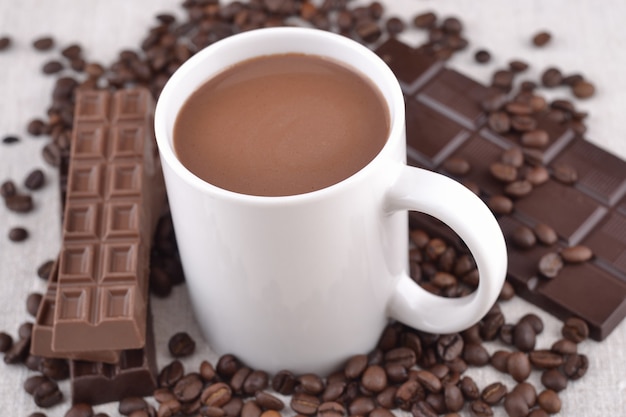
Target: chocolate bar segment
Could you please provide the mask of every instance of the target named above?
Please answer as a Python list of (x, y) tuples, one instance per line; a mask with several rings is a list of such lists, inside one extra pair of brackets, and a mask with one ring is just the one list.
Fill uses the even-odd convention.
[[(626, 317), (626, 162), (599, 148), (575, 133), (567, 124), (552, 117), (548, 108), (533, 110), (531, 114), (524, 114), (526, 126), (520, 125), (503, 133), (492, 131), (483, 105), (493, 94), (493, 88), (485, 86), (454, 70), (437, 66), (429, 70), (430, 60), (413, 53), (411, 48), (396, 40), (383, 49), (392, 63), (391, 67), (403, 82), (407, 113), (407, 159), (410, 164), (429, 169), (454, 177), (454, 173), (446, 172), (444, 161), (453, 157), (468, 161), (470, 170), (455, 177), (459, 181), (476, 186), (480, 196), (486, 200), (496, 195), (508, 195), (514, 203), (513, 213), (497, 216), (507, 241), (509, 259), (508, 278), (522, 297), (560, 318), (579, 316), (588, 322), (593, 339), (602, 340)], [(490, 165), (501, 160), (503, 152), (514, 147), (524, 149), (525, 161), (518, 174), (518, 180), (524, 170), (542, 164), (553, 176), (546, 181), (528, 188), (528, 193), (507, 194), (506, 185), (490, 172)], [(591, 260), (580, 264), (565, 264), (555, 277), (548, 279), (538, 271), (539, 260), (549, 252), (558, 253), (565, 248), (580, 244), (589, 247), (594, 255)], [(532, 228), (539, 224), (549, 224), (558, 234), (558, 242), (549, 246), (537, 244), (530, 248), (520, 248), (513, 243), (512, 234), (521, 226)], [(411, 227), (423, 229), (434, 236), (442, 237), (459, 250), (467, 250), (456, 234), (432, 217), (411, 212)], [(529, 130), (540, 130), (548, 137), (543, 146), (525, 147), (521, 137)], [(564, 183), (555, 173), (562, 167), (572, 167), (578, 178)], [(409, 84), (424, 74), (431, 74), (415, 87)]]
[(65, 208), (62, 249), (59, 256), (58, 275), (52, 331), (52, 350), (60, 354), (114, 351), (143, 348), (145, 341), (149, 254), (152, 230), (159, 212), (153, 213), (154, 195), (163, 187), (155, 186), (160, 174), (152, 131), (153, 101), (147, 89), (120, 90), (113, 94), (106, 91), (80, 91), (77, 96)]

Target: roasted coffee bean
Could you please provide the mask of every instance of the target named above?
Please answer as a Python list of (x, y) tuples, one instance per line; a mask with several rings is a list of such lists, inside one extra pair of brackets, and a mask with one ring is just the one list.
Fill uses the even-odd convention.
[(274, 391), (284, 395), (289, 395), (293, 394), (297, 381), (295, 375), (291, 372), (286, 370), (282, 370), (275, 374), (272, 380), (271, 385)]
[(89, 404), (85, 403), (78, 403), (72, 405), (69, 410), (65, 413), (64, 417), (93, 417), (94, 413), (93, 407)]
[(14, 242), (21, 242), (27, 239), (29, 235), (28, 231), (25, 228), (21, 227), (14, 227), (9, 230), (8, 236), (9, 240), (13, 241)]
[(45, 181), (45, 175), (41, 169), (35, 169), (28, 174), (24, 182), (25, 187), (31, 190), (35, 190), (39, 189), (44, 185)]
[(577, 352), (577, 344), (571, 340), (565, 339), (561, 339), (553, 343), (550, 350), (553, 352), (563, 355), (576, 354)]
[(172, 389), (172, 393), (173, 392), (177, 400), (184, 403), (192, 401), (199, 397), (202, 391), (203, 387), (203, 383), (201, 379), (199, 374), (191, 373), (186, 375), (178, 381)]
[(2, 142), (4, 144), (8, 144), (6, 145), (17, 143), (20, 141), (20, 138), (14, 135), (10, 135), (3, 137)]
[(380, 366), (376, 365), (372, 365), (367, 367), (363, 374), (361, 378), (361, 383), (364, 388), (369, 391), (373, 393), (377, 393), (383, 390), (387, 385), (387, 375), (384, 368)]
[(463, 339), (458, 332), (454, 334), (444, 335), (440, 337), (437, 343), (437, 352), (440, 358), (445, 361), (450, 361), (460, 356), (463, 351), (464, 344)]
[(516, 116), (511, 117), (511, 127), (516, 130), (520, 132), (526, 132), (531, 131), (535, 129), (537, 125), (537, 121), (533, 117), (527, 116), (516, 115)]
[(390, 385), (382, 391), (376, 395), (375, 400), (376, 404), (381, 407), (390, 410), (396, 408), (395, 399), (398, 387), (393, 385)]
[[(223, 417), (227, 414), (225, 412), (222, 408), (211, 406), (202, 405), (196, 410), (188, 410), (183, 403), (181, 405), (181, 412), (186, 415), (190, 415), (193, 413), (197, 413), (204, 417)], [(196, 405), (193, 406), (196, 408)]]
[(410, 368), (416, 364), (417, 358), (415, 350), (408, 347), (398, 347), (400, 348), (395, 348), (385, 353), (384, 359), (386, 363), (396, 363), (406, 368)]
[(587, 339), (589, 335), (589, 329), (587, 323), (583, 320), (576, 317), (569, 318), (563, 323), (562, 332), (563, 337), (575, 343), (579, 343)]
[(243, 366), (237, 370), (230, 380), (229, 384), (234, 393), (239, 394), (243, 394), (243, 386), (246, 379), (252, 371), (251, 369), (245, 366)]
[(515, 326), (513, 330), (513, 343), (520, 351), (524, 352), (528, 352), (534, 349), (536, 341), (536, 334), (532, 325), (526, 321), (519, 321)]
[(481, 399), (486, 403), (490, 405), (494, 405), (499, 404), (506, 395), (508, 391), (505, 385), (500, 382), (495, 382), (485, 387), (481, 393)]
[(325, 402), (320, 404), (317, 411), (317, 416), (322, 417), (344, 417), (346, 413), (346, 410), (344, 406), (337, 402)]
[(549, 278), (555, 278), (563, 267), (563, 262), (561, 256), (557, 253), (553, 252), (549, 252), (541, 257), (538, 266), (539, 271), (544, 277)]
[(16, 364), (24, 362), (28, 356), (30, 348), (30, 337), (26, 338), (21, 338), (16, 341), (12, 344), (10, 349), (6, 351), (3, 359), (6, 364)]
[(210, 406), (220, 407), (227, 403), (232, 397), (232, 391), (229, 385), (223, 382), (217, 382), (206, 387), (201, 393), (200, 397), (202, 404)]
[(33, 395), (36, 390), (39, 386), (45, 382), (50, 381), (50, 379), (42, 375), (34, 375), (29, 377), (24, 381), (23, 386), (24, 389), (28, 394)]
[(561, 401), (558, 395), (554, 390), (547, 389), (538, 394), (537, 398), (537, 402), (540, 407), (545, 411), (550, 414), (554, 414), (558, 413), (561, 409)]
[(37, 387), (33, 393), (33, 398), (37, 406), (44, 408), (48, 408), (58, 404), (63, 400), (63, 395), (59, 388), (57, 383), (51, 380), (47, 380), (42, 383)]
[(171, 400), (176, 400), (176, 398), (169, 388), (157, 388), (153, 393), (153, 397), (158, 403), (162, 403)]
[(411, 413), (413, 417), (437, 417), (437, 412), (433, 409), (431, 405), (425, 401), (417, 401), (411, 408)]
[(441, 381), (431, 372), (426, 370), (418, 370), (415, 374), (416, 380), (429, 392), (433, 393), (437, 393), (441, 391), (442, 387)]
[(533, 167), (529, 167), (523, 171), (523, 178), (529, 182), (534, 186), (537, 186), (545, 183), (550, 177), (549, 171), (543, 166), (535, 166)]
[(52, 37), (48, 36), (44, 36), (36, 39), (33, 41), (32, 45), (36, 50), (43, 51), (51, 49), (54, 45), (54, 40)]
[(511, 101), (505, 105), (505, 109), (509, 114), (514, 115), (520, 115), (525, 116), (533, 114), (533, 110), (529, 103), (522, 101)]
[(488, 199), (487, 204), (490, 209), (496, 214), (509, 214), (513, 211), (514, 205), (513, 201), (509, 197), (502, 195), (494, 195)]
[[(382, 365), (384, 360), (384, 355), (383, 350), (377, 348), (372, 351), (367, 355), (368, 361), (368, 365)], [(396, 336), (399, 338), (399, 335)]]
[(545, 148), (549, 144), (550, 140), (548, 133), (544, 130), (536, 129), (523, 133), (520, 140), (522, 145), (527, 147), (538, 148)]
[(8, 36), (4, 36), (0, 37), (0, 51), (2, 51), (8, 49), (12, 42), (12, 39)]
[(529, 353), (529, 359), (531, 363), (535, 368), (544, 369), (549, 369), (558, 367), (563, 364), (563, 359), (562, 355), (553, 352), (549, 350), (535, 350)]
[(523, 225), (519, 226), (513, 231), (512, 238), (513, 243), (520, 248), (524, 249), (528, 249), (532, 247), (536, 244), (536, 237), (533, 231), (528, 227)]
[(498, 70), (493, 73), (492, 80), (492, 86), (500, 89), (505, 92), (509, 92), (512, 87), (514, 77), (514, 73), (509, 70)]
[(390, 411), (390, 409), (383, 407), (379, 407), (377, 408), (376, 408), (370, 412), (368, 417), (393, 417), (396, 415)]
[(549, 43), (552, 38), (552, 36), (550, 32), (546, 31), (541, 31), (532, 36), (532, 41), (533, 45), (537, 47), (542, 47)]
[[(244, 403), (242, 399), (234, 396), (231, 400), (221, 407), (221, 411), (222, 409), (225, 417), (240, 417)], [(202, 407), (201, 410), (202, 412)], [(216, 416), (219, 417), (221, 416)]]
[(577, 82), (572, 85), (572, 91), (574, 95), (578, 98), (583, 99), (591, 97), (595, 94), (595, 87), (590, 81), (582, 80)]
[(444, 400), (446, 408), (448, 412), (455, 412), (459, 411), (463, 408), (464, 402), (463, 394), (461, 390), (457, 385), (452, 383), (444, 384)]
[(181, 411), (181, 403), (174, 399), (159, 404), (157, 413), (158, 417), (170, 417), (174, 416)]
[(391, 36), (395, 36), (405, 31), (405, 24), (403, 20), (397, 17), (391, 17), (386, 21), (385, 26), (387, 33)]
[(465, 376), (460, 379), (459, 386), (464, 397), (468, 401), (472, 401), (480, 398), (480, 391), (477, 386), (475, 382), (470, 376)]
[(511, 121), (509, 115), (505, 112), (501, 111), (497, 111), (490, 114), (488, 118), (488, 125), (494, 132), (499, 133), (505, 133), (509, 131), (511, 127)]
[(466, 159), (459, 157), (450, 157), (443, 162), (442, 167), (444, 169), (451, 174), (457, 176), (463, 176), (469, 173), (471, 168), (470, 164)]
[(301, 375), (297, 378), (298, 384), (296, 390), (312, 395), (317, 395), (323, 392), (325, 385), (323, 379), (318, 375), (310, 373)]
[(262, 410), (260, 406), (258, 405), (256, 401), (249, 401), (245, 402), (241, 411), (241, 417), (258, 417), (262, 414)]
[(351, 402), (348, 406), (349, 415), (361, 415), (365, 416), (369, 414), (373, 410), (377, 407), (372, 397), (358, 397)]
[(530, 324), (537, 335), (542, 333), (544, 328), (544, 325), (542, 320), (540, 317), (533, 313), (526, 313), (521, 319), (520, 317), (520, 321), (525, 321), (529, 323)]
[(13, 339), (10, 335), (5, 332), (0, 332), (0, 353), (4, 353), (8, 351), (12, 348), (13, 343)]
[(517, 168), (521, 168), (524, 162), (524, 156), (521, 148), (515, 146), (506, 150), (502, 153), (500, 157), (500, 161), (504, 164), (512, 166)]
[(559, 163), (553, 165), (552, 170), (552, 175), (555, 179), (564, 184), (569, 185), (574, 184), (578, 179), (578, 174), (575, 168), (568, 164)]
[(526, 353), (522, 352), (514, 352), (509, 355), (507, 362), (507, 371), (513, 378), (517, 382), (521, 382), (527, 379), (531, 372), (531, 364), (529, 359)]
[(345, 376), (349, 379), (355, 379), (360, 377), (367, 367), (368, 361), (367, 355), (363, 354), (357, 354), (359, 355), (352, 356), (347, 362), (344, 369)]
[(413, 22), (415, 27), (424, 29), (431, 28), (435, 26), (437, 21), (437, 17), (435, 13), (431, 12), (425, 12), (414, 17)]
[(168, 347), (170, 354), (174, 357), (185, 357), (191, 355), (195, 350), (195, 342), (188, 333), (184, 332), (179, 332), (170, 337), (168, 343)]
[(40, 119), (33, 119), (28, 123), (27, 128), (28, 133), (34, 136), (38, 136), (42, 135), (47, 128), (44, 122)]
[(28, 339), (30, 338), (32, 334), (33, 324), (32, 322), (23, 322), (18, 328), (18, 337), (21, 339)]
[(543, 72), (541, 76), (541, 81), (544, 86), (550, 88), (558, 86), (562, 84), (563, 80), (563, 76), (560, 70), (553, 67), (549, 67)]
[(5, 198), (13, 196), (17, 194), (17, 188), (15, 184), (12, 180), (5, 180), (0, 187), (0, 197), (1, 195), (4, 199)]
[(409, 379), (408, 381), (399, 386), (395, 394), (395, 405), (402, 410), (408, 411), (413, 403), (419, 400), (423, 400), (425, 397), (425, 393), (424, 388), (418, 381), (413, 379)]
[(529, 66), (528, 63), (525, 62), (518, 59), (514, 59), (516, 60), (512, 60), (508, 63), (510, 70), (516, 73), (520, 73), (523, 72), (527, 70)]
[(139, 397), (125, 397), (119, 402), (118, 406), (118, 410), (120, 414), (127, 416), (136, 411), (143, 410), (148, 410), (148, 404), (143, 398)]
[(562, 258), (565, 262), (572, 263), (580, 263), (585, 262), (589, 260), (593, 257), (593, 252), (589, 247), (582, 245), (575, 245), (561, 250), (560, 254)]
[(489, 417), (493, 416), (493, 411), (490, 405), (485, 402), (481, 400), (476, 400), (471, 402), (469, 408), (471, 417)]
[(566, 356), (562, 369), (565, 375), (571, 380), (575, 380), (579, 379), (585, 375), (587, 371), (589, 366), (589, 362), (587, 356), (583, 354), (572, 354)]
[(62, 151), (60, 147), (54, 142), (50, 142), (42, 148), (42, 156), (45, 161), (51, 166), (55, 167), (59, 167), (61, 163), (62, 155)]
[(568, 383), (568, 379), (557, 367), (552, 369), (548, 369), (542, 373), (541, 380), (542, 384), (547, 388), (552, 390), (556, 392), (560, 392), (566, 388)]
[(476, 51), (474, 55), (474, 58), (476, 62), (481, 63), (486, 63), (490, 61), (491, 59), (491, 55), (488, 50), (483, 49), (479, 49), (481, 50)]
[(536, 403), (536, 399), (537, 395), (535, 388), (533, 385), (527, 382), (521, 382), (514, 387), (512, 391), (521, 395), (524, 399), (526, 403), (529, 407), (533, 407)]
[[(388, 351), (392, 349), (397, 345), (400, 335), (400, 331), (396, 327), (392, 325), (386, 326), (381, 335), (376, 348), (384, 352)], [(425, 244), (430, 244), (430, 239), (427, 243)]]
[(508, 372), (507, 361), (512, 352), (501, 350), (497, 350), (491, 355), (490, 359), (490, 363), (493, 367), (499, 371), (504, 373)]
[(38, 370), (45, 376), (51, 379), (58, 381), (65, 380), (70, 377), (70, 373), (69, 364), (66, 359), (58, 358), (42, 358), (39, 362), (38, 366)]
[(241, 365), (238, 359), (234, 355), (230, 354), (225, 354), (220, 357), (216, 365), (216, 371), (218, 375), (225, 379), (228, 379), (234, 375)]
[(5, 204), (8, 209), (14, 212), (25, 213), (31, 211), (33, 208), (33, 204), (32, 197), (29, 195), (16, 194), (5, 198)]
[(255, 397), (256, 402), (262, 409), (267, 410), (273, 410), (280, 411), (284, 409), (284, 404), (282, 400), (275, 396), (265, 391), (260, 390), (256, 392)]
[(64, 68), (64, 64), (57, 60), (50, 60), (45, 63), (42, 67), (42, 72), (45, 74), (55, 74), (63, 70)]
[(23, 362), (27, 369), (34, 371), (39, 371), (41, 362), (42, 362), (43, 358), (39, 356), (27, 354), (26, 357)]
[[(264, 390), (269, 386), (269, 376), (266, 371), (255, 370), (250, 373), (245, 379), (243, 386), (243, 393), (249, 395), (254, 395), (256, 392)], [(305, 391), (311, 388), (311, 383), (302, 383), (301, 381), (301, 385)]]
[(320, 400), (315, 396), (307, 394), (302, 392), (298, 392), (293, 395), (291, 399), (290, 406), (295, 412), (300, 414), (307, 415), (314, 415), (317, 411), (320, 404)]
[(509, 196), (515, 198), (520, 198), (525, 196), (531, 193), (533, 188), (532, 184), (525, 180), (520, 180), (518, 181), (514, 181), (506, 185), (504, 189), (504, 193)]
[(162, 368), (158, 376), (158, 387), (171, 387), (175, 385), (184, 375), (184, 367), (182, 363), (178, 360), (174, 360), (169, 364)]
[(515, 392), (511, 392), (506, 395), (503, 405), (506, 412), (509, 417), (527, 417), (529, 412), (529, 407), (521, 394)]
[(536, 235), (538, 240), (545, 245), (551, 246), (558, 241), (558, 237), (554, 229), (548, 225), (542, 223), (538, 223), (534, 228), (534, 231)]
[(505, 319), (502, 313), (492, 313), (494, 314), (489, 314), (482, 320), (480, 330), (480, 335), (482, 340), (489, 341), (494, 340), (497, 336), (499, 332), (501, 327), (504, 325)]

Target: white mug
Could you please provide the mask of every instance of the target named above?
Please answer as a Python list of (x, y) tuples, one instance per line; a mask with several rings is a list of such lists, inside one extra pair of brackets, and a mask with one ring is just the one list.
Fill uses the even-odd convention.
[[(209, 345), (219, 354), (232, 353), (249, 366), (273, 373), (282, 369), (325, 374), (339, 367), (349, 356), (374, 349), (384, 327), (392, 318), (420, 330), (441, 334), (459, 331), (479, 321), (496, 301), (506, 274), (507, 258), (503, 236), (495, 218), (479, 198), (462, 185), (442, 175), (405, 165), (405, 109), (401, 88), (388, 66), (371, 50), (340, 35), (308, 28), (268, 28), (237, 34), (204, 48), (180, 67), (165, 86), (158, 101), (155, 116), (155, 129), (172, 216), (189, 293), (197, 320)], [(390, 111), (390, 132), (386, 144), (371, 162), (349, 178), (321, 190), (297, 195), (273, 197), (240, 194), (215, 187), (192, 174), (177, 158), (172, 141), (174, 124), (181, 106), (196, 89), (214, 75), (235, 64), (257, 56), (292, 52), (325, 56), (355, 68), (372, 80), (382, 93)], [(421, 211), (442, 220), (460, 235), (475, 258), (480, 277), (479, 287), (470, 295), (455, 299), (437, 297), (419, 287), (408, 275), (408, 210)]]

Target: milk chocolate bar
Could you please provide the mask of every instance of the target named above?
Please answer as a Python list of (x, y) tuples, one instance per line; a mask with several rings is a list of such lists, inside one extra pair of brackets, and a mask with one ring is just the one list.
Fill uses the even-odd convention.
[(142, 348), (145, 343), (149, 258), (152, 227), (159, 213), (153, 213), (153, 204), (158, 187), (152, 187), (160, 175), (152, 128), (154, 102), (146, 89), (118, 90), (115, 94), (105, 91), (81, 91), (77, 93), (63, 227), (63, 241), (58, 263), (58, 277), (52, 325), (52, 351), (62, 353), (117, 351)]
[[(524, 115), (518, 120), (547, 133), (548, 141), (540, 147), (531, 148), (522, 144), (523, 130), (512, 129), (500, 134), (491, 128), (484, 104), (500, 90), (483, 85), (456, 71), (433, 62), (432, 58), (392, 38), (375, 51), (387, 61), (400, 80), (405, 93), (407, 116), (407, 160), (412, 165), (432, 170), (455, 178), (476, 190), (486, 202), (493, 196), (508, 195), (504, 184), (490, 173), (491, 164), (499, 161), (504, 151), (518, 146), (524, 150), (525, 164), (520, 173), (535, 166), (544, 166), (551, 175), (548, 180), (526, 192), (529, 185), (520, 181), (518, 190), (510, 189), (508, 196), (515, 204), (511, 213), (499, 213), (497, 217), (507, 241), (509, 261), (508, 279), (522, 297), (562, 319), (575, 315), (587, 321), (594, 339), (603, 340), (626, 315), (626, 162), (588, 142), (566, 121), (559, 120), (547, 109)], [(547, 253), (560, 253), (563, 249), (581, 244), (591, 249), (594, 255), (589, 262), (566, 263), (553, 278), (546, 278), (538, 269), (539, 260)], [(539, 224), (547, 224), (557, 232), (558, 240), (554, 245), (537, 244), (529, 248), (521, 248), (513, 243), (512, 235), (520, 225), (532, 228)], [(460, 238), (446, 226), (428, 216), (412, 212), (411, 225), (446, 239), (461, 250), (466, 250)], [(467, 173), (447, 172), (445, 162), (453, 157), (469, 162), (470, 169)], [(571, 167), (578, 177), (567, 182), (556, 173), (562, 167)]]

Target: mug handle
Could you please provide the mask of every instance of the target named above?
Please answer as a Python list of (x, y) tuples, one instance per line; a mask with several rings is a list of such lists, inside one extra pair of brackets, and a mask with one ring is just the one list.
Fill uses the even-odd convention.
[(391, 186), (386, 197), (387, 209), (388, 214), (399, 211), (412, 210), (428, 214), (441, 220), (454, 230), (463, 240), (474, 257), (480, 277), (478, 287), (472, 294), (458, 298), (446, 298), (434, 295), (421, 288), (405, 272), (399, 279), (388, 302), (388, 316), (420, 330), (437, 334), (453, 333), (466, 329), (480, 320), (491, 308), (499, 296), (507, 272), (507, 253), (503, 234), (494, 216), (481, 199), (463, 185), (443, 175), (426, 170), (404, 165), (396, 182)]

